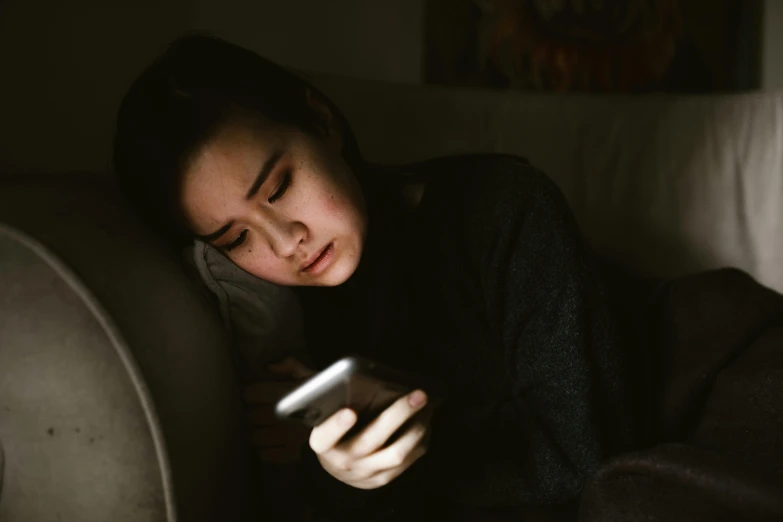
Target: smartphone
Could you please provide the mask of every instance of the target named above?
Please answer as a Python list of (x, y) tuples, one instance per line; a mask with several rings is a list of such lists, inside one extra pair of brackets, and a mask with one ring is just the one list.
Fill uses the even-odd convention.
[(428, 395), (428, 403), (438, 405), (444, 395), (440, 386), (425, 379), (405, 374), (357, 356), (350, 356), (339, 360), (303, 383), (280, 400), (276, 406), (276, 414), (279, 418), (299, 421), (311, 426), (317, 426), (338, 411), (344, 408), (354, 409), (361, 419), (373, 418), (399, 398), (417, 389), (423, 389)]

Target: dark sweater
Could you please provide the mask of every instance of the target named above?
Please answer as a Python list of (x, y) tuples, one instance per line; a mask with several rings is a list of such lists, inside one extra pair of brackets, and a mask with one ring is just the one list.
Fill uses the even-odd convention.
[[(301, 291), (308, 343), (316, 360), (325, 365), (346, 354), (357, 353), (403, 370), (426, 374), (445, 383), (450, 393), (433, 420), (430, 453), (389, 486), (373, 492), (354, 490), (315, 470), (315, 479), (326, 503), (337, 504), (343, 521), (352, 513), (362, 520), (379, 519), (425, 499), (475, 505), (552, 504), (573, 501), (602, 458), (634, 446), (637, 437), (629, 370), (597, 272), (563, 196), (550, 179), (519, 158), (495, 155), (476, 155), (440, 159), (378, 173), (379, 189), (370, 193), (370, 236), (358, 271), (346, 284), (334, 289), (308, 289)], [(407, 209), (399, 195), (402, 183), (426, 180), (425, 196), (415, 209)]]

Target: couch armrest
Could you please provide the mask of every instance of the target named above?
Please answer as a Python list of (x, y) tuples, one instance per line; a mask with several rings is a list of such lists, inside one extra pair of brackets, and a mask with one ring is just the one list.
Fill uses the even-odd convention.
[[(135, 219), (112, 189), (72, 176), (62, 179), (4, 182), (0, 186), (0, 221), (22, 231), (61, 261), (75, 281), (65, 281), (30, 248), (18, 260), (5, 259), (17, 269), (16, 301), (4, 301), (1, 313), (15, 322), (0, 330), (0, 339), (14, 336), (17, 362), (22, 354), (40, 358), (40, 365), (16, 364), (17, 378), (0, 384), (0, 409), (6, 403), (0, 430), (7, 456), (6, 488), (0, 514), (26, 501), (43, 520), (57, 520), (57, 509), (69, 509), (76, 519), (84, 521), (109, 499), (116, 503), (94, 520), (173, 521), (247, 520), (255, 516), (249, 500), (254, 495), (242, 426), (241, 396), (228, 345), (214, 312), (171, 255)], [(36, 468), (15, 460), (17, 448), (20, 455), (36, 455)], [(74, 293), (74, 284), (94, 300), (92, 305)], [(18, 492), (19, 479), (37, 491)], [(23, 422), (36, 431), (22, 434), (17, 426)], [(78, 487), (93, 491), (84, 496), (75, 492)], [(25, 516), (25, 522), (35, 522), (38, 518)]]

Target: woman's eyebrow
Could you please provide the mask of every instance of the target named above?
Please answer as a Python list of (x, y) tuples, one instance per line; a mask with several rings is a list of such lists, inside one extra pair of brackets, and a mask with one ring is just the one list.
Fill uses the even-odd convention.
[(246, 195), (246, 199), (249, 200), (255, 196), (272, 171), (282, 155), (282, 151), (276, 150), (264, 163), (258, 175), (248, 191)]
[(202, 241), (210, 243), (219, 238), (228, 232), (233, 225), (235, 221), (231, 221), (225, 225), (215, 232), (204, 235), (196, 236)]

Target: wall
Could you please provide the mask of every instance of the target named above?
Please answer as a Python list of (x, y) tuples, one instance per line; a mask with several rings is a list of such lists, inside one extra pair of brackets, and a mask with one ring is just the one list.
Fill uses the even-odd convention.
[(761, 80), (762, 89), (783, 89), (783, 0), (765, 0), (763, 7), (763, 26), (762, 49)]
[(177, 0), (161, 3), (150, 0), (89, 0), (49, 1), (1, 0), (0, 11), (0, 173), (37, 171), (60, 172), (71, 170), (108, 171), (114, 116), (121, 97), (134, 77), (168, 41), (187, 30), (200, 29), (213, 32), (297, 69), (392, 81), (419, 82), (421, 77), (422, 0), (255, 0)]
[(254, 49), (281, 63), (308, 70), (390, 81), (420, 82), (422, 74), (423, 0), (295, 0), (256, 2), (249, 0), (199, 0), (195, 14), (197, 24), (230, 38), (237, 43)]

